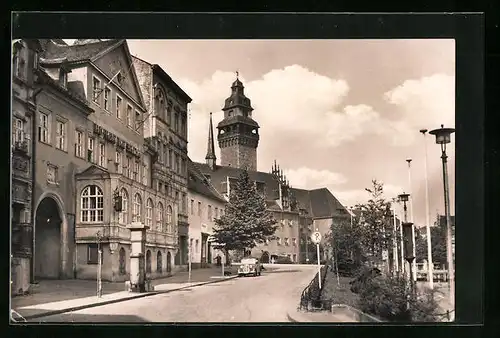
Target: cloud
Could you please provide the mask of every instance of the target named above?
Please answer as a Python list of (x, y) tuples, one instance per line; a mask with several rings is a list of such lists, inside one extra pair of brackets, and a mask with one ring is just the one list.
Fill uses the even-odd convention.
[(347, 179), (341, 174), (337, 173), (327, 170), (317, 170), (305, 167), (301, 167), (297, 169), (285, 170), (285, 175), (290, 182), (293, 187), (308, 189), (314, 189), (323, 186), (335, 186), (343, 184), (347, 182)]
[(412, 144), (419, 135), (417, 131), (423, 128), (431, 129), (438, 128), (442, 123), (446, 126), (455, 127), (455, 77), (444, 74), (435, 74), (433, 75), (424, 77), (417, 79), (410, 79), (405, 81), (400, 85), (388, 91), (384, 95), (384, 99), (389, 103), (397, 106), (400, 116), (392, 125), (396, 131), (393, 143), (405, 145)]
[[(365, 189), (339, 190), (334, 187), (329, 187), (331, 192), (335, 195), (344, 206), (352, 206), (358, 204), (362, 204), (367, 203), (371, 196)], [(386, 184), (384, 183), (383, 187), (384, 191), (384, 196), (385, 200), (389, 201), (396, 197), (404, 191), (403, 187), (399, 186), (400, 185)], [(370, 188), (370, 183), (366, 183), (366, 188)]]

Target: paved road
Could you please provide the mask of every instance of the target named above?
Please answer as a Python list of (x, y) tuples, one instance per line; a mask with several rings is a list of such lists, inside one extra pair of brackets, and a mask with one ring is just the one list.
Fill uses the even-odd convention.
[(70, 313), (36, 319), (31, 322), (175, 322), (179, 323), (186, 322), (288, 322), (286, 315), (288, 308), (298, 305), (300, 294), (316, 273), (315, 267), (305, 267), (291, 266), (270, 272), (265, 272), (259, 277), (249, 277), (239, 278), (223, 282), (176, 291), (108, 305), (86, 309)]

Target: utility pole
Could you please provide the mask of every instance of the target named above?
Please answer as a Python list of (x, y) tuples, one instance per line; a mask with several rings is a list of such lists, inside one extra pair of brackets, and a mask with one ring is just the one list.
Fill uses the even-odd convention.
[(429, 202), (428, 172), (428, 164), (427, 145), (427, 141), (426, 137), (427, 129), (421, 129), (419, 133), (422, 133), (424, 137), (425, 161), (425, 191), (426, 213), (426, 220), (427, 254), (427, 258), (428, 262), (427, 269), (427, 274), (429, 286), (430, 289), (433, 289), (433, 266), (432, 249), (431, 230), (430, 225)]

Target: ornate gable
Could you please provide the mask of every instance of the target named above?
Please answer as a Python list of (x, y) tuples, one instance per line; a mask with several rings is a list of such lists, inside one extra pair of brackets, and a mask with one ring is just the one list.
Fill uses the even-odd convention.
[[(143, 98), (133, 64), (132, 58), (125, 40), (120, 44), (118, 44), (96, 56), (92, 61), (101, 71), (107, 75), (110, 79), (114, 77), (113, 82), (122, 89), (145, 109), (146, 109)], [(121, 75), (115, 77), (119, 70)]]
[(88, 168), (81, 172), (75, 175), (77, 179), (85, 179), (98, 177), (101, 178), (110, 178), (110, 174), (109, 171), (96, 165), (92, 164)]

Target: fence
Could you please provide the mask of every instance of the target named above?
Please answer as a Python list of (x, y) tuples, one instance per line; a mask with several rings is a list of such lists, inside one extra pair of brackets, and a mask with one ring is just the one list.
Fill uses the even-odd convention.
[[(300, 301), (299, 306), (299, 310), (314, 308), (319, 309), (317, 308), (322, 308), (321, 295), (321, 289), (319, 288), (318, 279), (319, 277), (317, 272), (315, 276), (311, 281), (307, 287), (302, 292)], [(327, 265), (323, 265), (320, 270), (321, 274), (321, 284), (323, 288), (326, 276), (329, 267)]]

